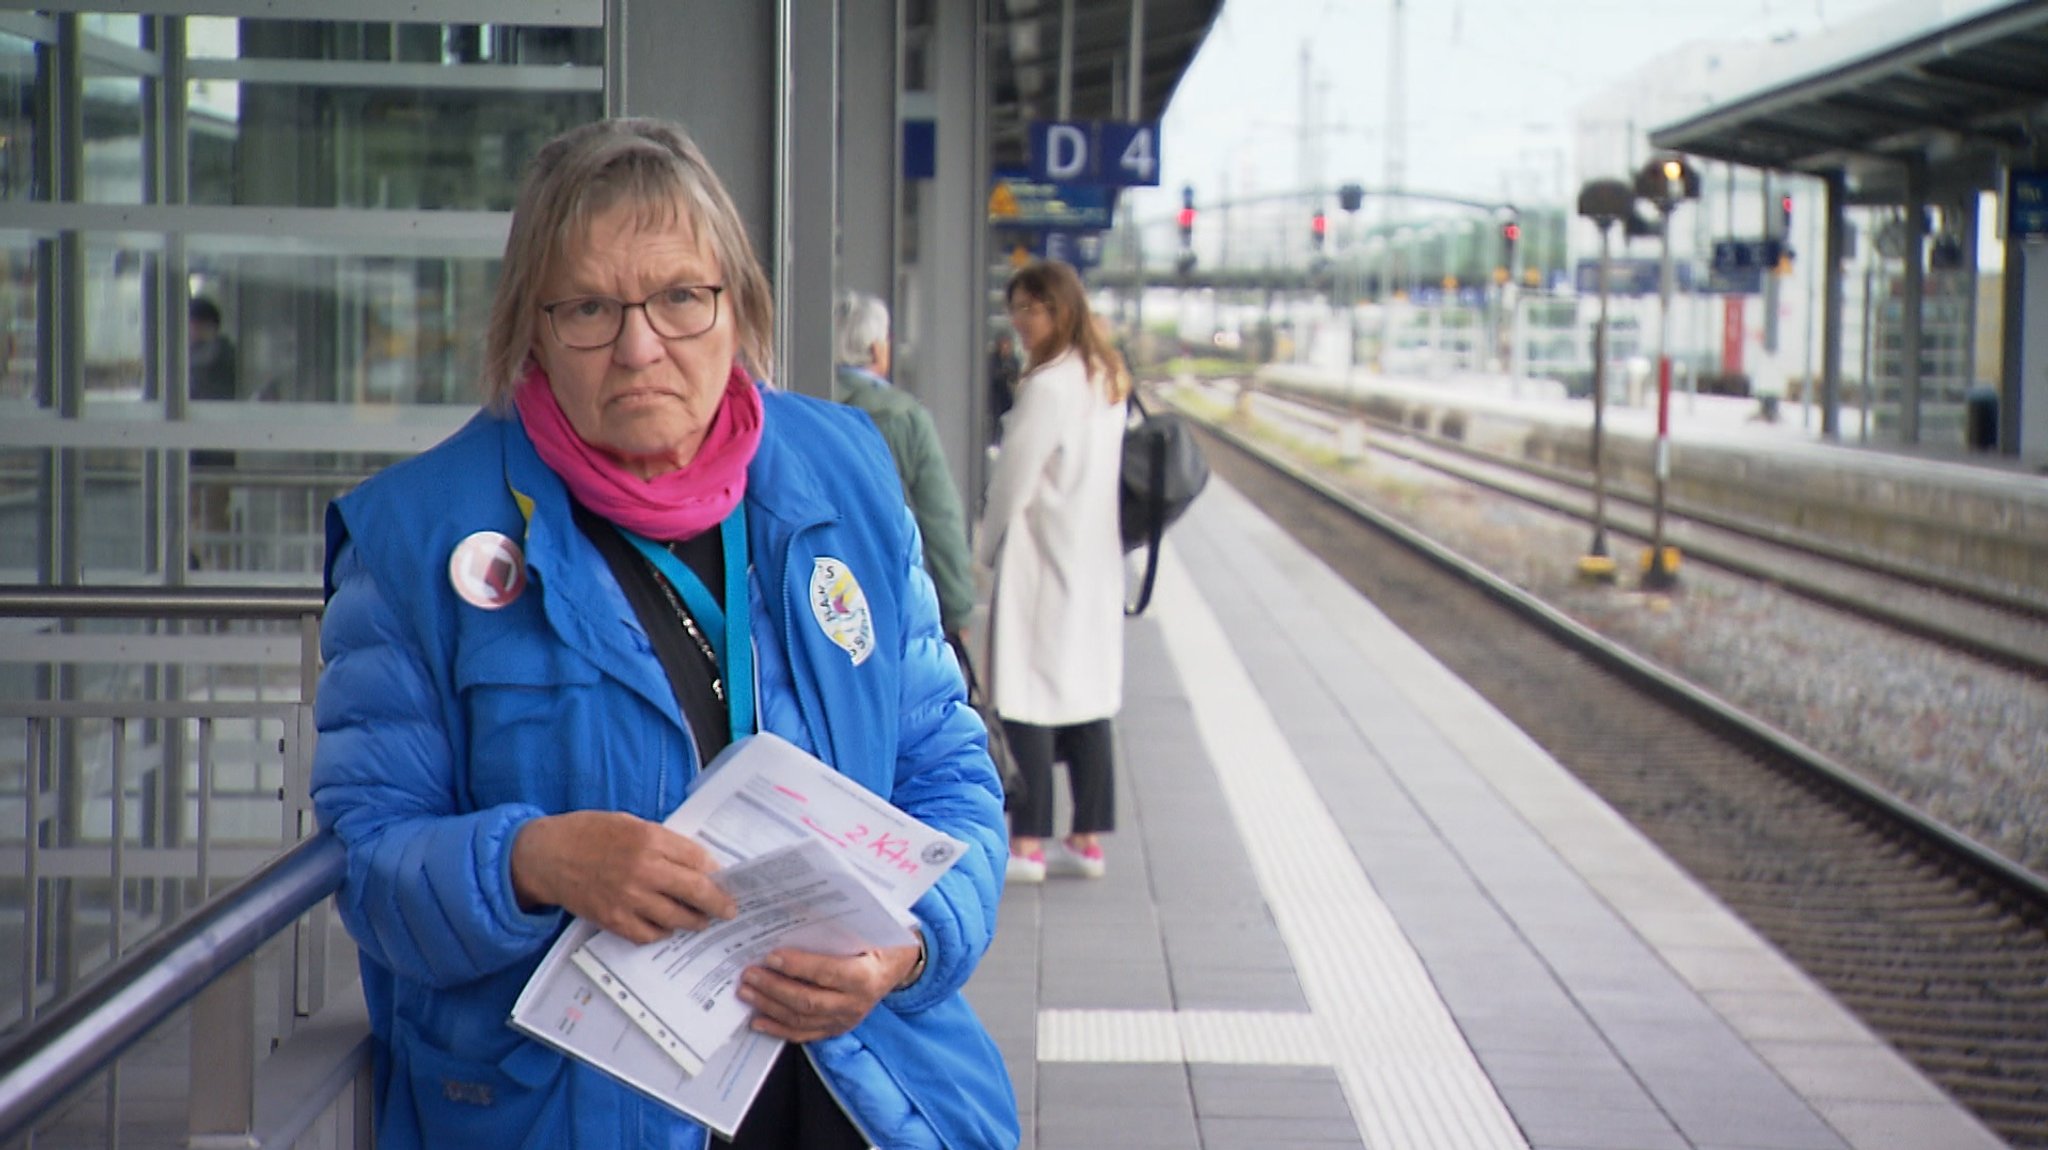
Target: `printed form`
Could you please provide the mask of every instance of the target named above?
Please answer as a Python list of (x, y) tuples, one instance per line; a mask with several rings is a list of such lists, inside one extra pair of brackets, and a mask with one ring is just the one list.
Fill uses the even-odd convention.
[[(966, 845), (926, 826), (785, 740), (765, 732), (739, 742), (720, 755), (665, 825), (702, 843), (718, 860), (739, 901), (761, 911), (755, 928), (740, 927), (746, 917), (637, 948), (580, 920), (571, 923), (540, 964), (513, 1009), (511, 1025), (560, 1050), (590, 1063), (728, 1136), (734, 1133), (783, 1044), (745, 1028), (748, 1010), (735, 996), (739, 971), (779, 945), (842, 953), (877, 945), (907, 945), (910, 906), (963, 854)], [(648, 1006), (654, 996), (695, 1003), (717, 1020), (706, 1022)], [(622, 1002), (618, 994), (627, 971), (654, 978)], [(886, 925), (885, 943), (869, 937)], [(849, 871), (865, 891), (846, 883)]]

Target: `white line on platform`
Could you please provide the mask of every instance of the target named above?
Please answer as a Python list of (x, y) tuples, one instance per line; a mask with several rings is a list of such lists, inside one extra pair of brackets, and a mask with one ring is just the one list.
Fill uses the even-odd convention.
[(1328, 1040), (1315, 1016), (1296, 1012), (1099, 1010), (1054, 1009), (1039, 1012), (1036, 1051), (1039, 1062), (1084, 1062), (1213, 1063), (1312, 1066), (1331, 1064)]
[(1420, 959), (1347, 844), (1218, 622), (1170, 546), (1162, 554), (1155, 606), (1159, 627), (1187, 691), (1191, 709), (1260, 885), (1292, 958), (1306, 998), (1330, 1045), (1331, 1058), (1367, 1146), (1454, 1150), (1526, 1149), (1526, 1142), (1443, 1004)]

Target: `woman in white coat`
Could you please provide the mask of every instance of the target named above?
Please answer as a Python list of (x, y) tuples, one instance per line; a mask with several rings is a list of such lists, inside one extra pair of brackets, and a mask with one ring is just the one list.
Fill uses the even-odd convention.
[(1018, 270), (1006, 288), (1009, 315), (1028, 356), (1013, 406), (1003, 419), (1000, 451), (990, 483), (976, 557), (996, 571), (991, 610), (992, 696), (1025, 781), (1025, 793), (1012, 805), (1009, 881), (1040, 882), (1047, 874), (1046, 844), (1053, 834), (1052, 765), (1065, 761), (1074, 798), (1071, 833), (1053, 847), (1054, 872), (1099, 878), (1105, 871), (1100, 836), (1114, 829), (1112, 718), (1121, 706), (1123, 562), (1118, 524), (1118, 490), (1129, 375), (1090, 311), (1080, 279), (1068, 265), (1043, 261)]

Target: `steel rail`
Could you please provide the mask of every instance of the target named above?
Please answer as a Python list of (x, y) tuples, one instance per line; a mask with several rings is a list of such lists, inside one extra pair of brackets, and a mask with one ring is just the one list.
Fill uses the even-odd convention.
[(1759, 748), (1800, 771), (1969, 872), (2029, 904), (2030, 913), (2048, 919), (2048, 880), (1925, 814), (1863, 778), (1859, 773), (1706, 689), (1604, 637), (1526, 591), (1409, 526), (1369, 506), (1305, 468), (1280, 457), (1232, 430), (1204, 422), (1201, 429), (1294, 481), (1473, 586), (1571, 648), (1727, 735)]
[(218, 978), (340, 887), (344, 872), (344, 850), (338, 839), (325, 831), (299, 843), (177, 925), (120, 961), (0, 1051), (0, 1144), (11, 1141), (45, 1111)]
[[(1878, 555), (1862, 553), (1820, 538), (1677, 501), (1666, 500), (1670, 515), (1738, 535), (2017, 614), (2048, 621), (2048, 601), (1957, 578), (1946, 572)], [(1593, 484), (1583, 473), (1490, 452), (1432, 434), (1289, 388), (1260, 384), (1259, 391), (1321, 411), (1348, 415), (1395, 435), (1443, 451), (1547, 481), (1590, 492)], [(1649, 498), (1609, 483), (1608, 499), (1641, 508), (1649, 505)], [(1486, 482), (1413, 456), (1395, 452), (1410, 460), (1476, 482)], [(1585, 517), (1582, 511), (1554, 504), (1551, 509)], [(1522, 494), (1496, 487), (1520, 498)]]

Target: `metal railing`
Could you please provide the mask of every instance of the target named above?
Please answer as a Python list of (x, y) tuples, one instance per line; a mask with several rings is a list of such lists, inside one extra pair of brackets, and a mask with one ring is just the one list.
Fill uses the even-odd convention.
[[(0, 909), (0, 935), (20, 923), (20, 1038), (0, 1053), (0, 1144), (38, 1122), (60, 1125), (68, 1145), (91, 1120), (76, 1097), (96, 1072), (105, 1097), (105, 1145), (138, 1145), (154, 1134), (179, 1147), (289, 1146), (325, 1115), (319, 1145), (369, 1145), (368, 1028), (345, 942), (324, 899), (340, 883), (339, 845), (313, 833), (309, 788), (321, 597), (304, 589), (20, 587), (0, 587), (0, 617), (39, 621), (16, 635), (14, 662), (53, 660), (40, 684), (57, 698), (0, 699), (0, 727), (20, 725), (19, 759), (0, 742)], [(272, 670), (296, 670), (296, 681), (266, 700), (258, 671), (254, 698), (213, 699), (211, 685), (188, 691), (187, 666), (213, 656), (234, 663), (253, 643)], [(165, 1089), (156, 1045), (188, 1033), (190, 1078), (174, 1134), (164, 1129)], [(283, 651), (257, 639), (179, 633), (178, 619), (224, 627), (293, 623)], [(84, 686), (71, 665), (107, 659), (109, 652), (147, 670)], [(143, 1039), (152, 1066), (124, 1096), (122, 1059), (97, 1073), (120, 1049)], [(92, 634), (90, 620), (140, 619), (171, 634)], [(79, 697), (135, 689), (138, 677), (148, 699)], [(216, 897), (217, 881), (251, 876)], [(258, 993), (258, 982), (274, 984), (275, 998)]]
[[(247, 980), (258, 947), (318, 908), (339, 887), (344, 871), (344, 848), (331, 834), (319, 834), (296, 845), (253, 875), (126, 958), (0, 1051), (0, 1143), (25, 1134), (36, 1120), (187, 1001), (199, 999), (194, 1013), (219, 1012), (223, 1004), (206, 999)], [(328, 1089), (305, 1093), (273, 1129), (260, 1129), (253, 1067), (246, 1075), (224, 1051), (222, 1037), (202, 1038), (195, 1023), (192, 1065), (208, 1067), (208, 1076), (242, 1080), (250, 1087), (240, 1098), (204, 1103), (195, 1089), (191, 1145), (290, 1146), (349, 1087), (367, 1099), (368, 1031), (357, 1008), (335, 1028), (345, 1053), (324, 1075)], [(356, 1144), (369, 1146), (367, 1125), (357, 1124)], [(334, 1047), (337, 1035), (322, 1033), (320, 1046)]]

